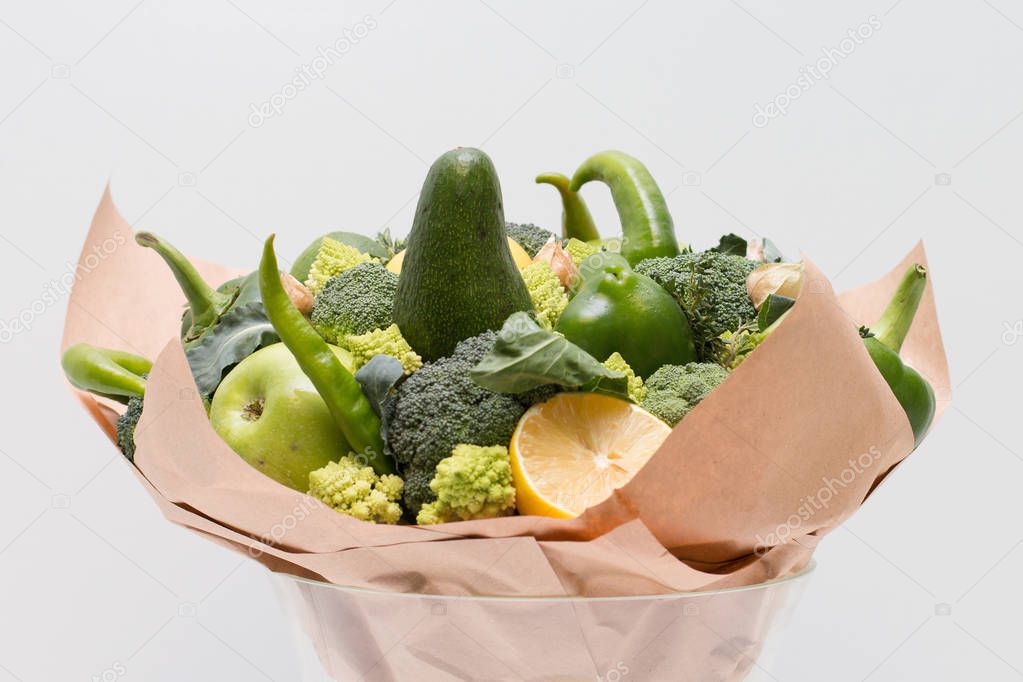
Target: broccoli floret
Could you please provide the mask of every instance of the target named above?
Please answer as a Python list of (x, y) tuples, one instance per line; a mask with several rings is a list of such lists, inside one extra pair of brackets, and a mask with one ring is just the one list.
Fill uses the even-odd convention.
[(358, 462), (354, 455), (349, 455), (309, 473), (309, 494), (341, 513), (369, 522), (395, 524), (400, 519), (402, 511), (398, 503), (402, 495), (404, 481), (396, 475), (377, 475), (372, 468)]
[(528, 223), (521, 224), (506, 222), (506, 234), (519, 244), (528, 254), (531, 258), (535, 257), (538, 252), (548, 241), (554, 234), (547, 230), (536, 225)]
[(661, 367), (648, 377), (645, 383), (647, 393), (641, 405), (645, 409), (673, 426), (683, 419), (691, 410), (728, 377), (728, 371), (719, 365), (712, 363), (689, 363), (685, 365), (666, 365)]
[(498, 517), (512, 514), (515, 506), (515, 493), (508, 450), (503, 446), (484, 447), (466, 444), (458, 444), (450, 455), (438, 463), (430, 487), (437, 499), (422, 506), (417, 516), (417, 523), (422, 525)]
[(627, 379), (628, 393), (629, 398), (634, 402), (638, 404), (642, 402), (646, 395), (647, 391), (642, 378), (636, 374), (632, 368), (618, 352), (615, 352), (602, 363), (608, 369), (619, 372), (626, 375)]
[(572, 258), (577, 267), (587, 258), (600, 252), (600, 248), (575, 238), (571, 238), (565, 244), (564, 249)]
[(568, 297), (559, 279), (547, 261), (541, 260), (529, 265), (520, 271), (525, 283), (535, 310), (535, 318), (540, 325), (547, 329), (552, 329), (560, 316), (567, 306), (569, 301)]
[(142, 397), (131, 397), (128, 401), (126, 411), (118, 419), (116, 423), (116, 432), (117, 444), (126, 458), (133, 462), (135, 451), (134, 432), (142, 413), (143, 401)]
[(746, 289), (746, 280), (757, 264), (741, 256), (708, 251), (699, 253), (684, 253), (677, 256), (646, 259), (637, 264), (635, 271), (652, 278), (676, 299), (689, 319), (699, 358), (709, 360), (713, 358), (720, 334), (752, 321), (757, 315)]
[(359, 251), (355, 248), (325, 236), (310, 269), (305, 285), (313, 295), (318, 295), (329, 279), (361, 263), (368, 262), (373, 260), (370, 256)]
[(315, 300), (311, 318), (314, 328), (329, 342), (344, 346), (346, 338), (351, 335), (360, 335), (392, 325), (392, 311), (398, 284), (398, 275), (389, 271), (378, 262), (366, 262), (355, 266), (329, 279)]
[(415, 517), (423, 504), (436, 500), (436, 495), (430, 487), (438, 463), (450, 455), (456, 445), (465, 444), (484, 446), (507, 445), (525, 408), (516, 396), (488, 391), (471, 380), (469, 372), (493, 346), (497, 333), (488, 331), (459, 343), (451, 356), (427, 363), (399, 386), (393, 399), (387, 402), (387, 427), (386, 450), (394, 458), (405, 478), (405, 507)]
[(365, 334), (348, 336), (345, 340), (345, 346), (353, 355), (356, 369), (360, 368), (376, 355), (387, 355), (395, 358), (401, 362), (407, 376), (422, 367), (422, 359), (411, 347), (404, 338), (396, 324), (392, 324), (384, 329), (376, 329)]

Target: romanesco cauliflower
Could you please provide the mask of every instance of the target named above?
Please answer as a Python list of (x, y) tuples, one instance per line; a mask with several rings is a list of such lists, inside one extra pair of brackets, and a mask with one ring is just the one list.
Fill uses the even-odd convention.
[(417, 523), (422, 525), (476, 519), (492, 518), (512, 514), (515, 506), (515, 490), (513, 484), (508, 449), (503, 446), (486, 447), (459, 443), (454, 448), (451, 455), (438, 463), (430, 488), (436, 494), (437, 500), (422, 506), (417, 517)]
[(404, 338), (396, 324), (392, 324), (386, 328), (374, 330), (364, 334), (347, 336), (344, 340), (345, 347), (353, 354), (355, 362), (355, 369), (360, 368), (376, 355), (387, 355), (395, 358), (401, 362), (406, 375), (413, 373), (422, 367), (423, 362), (421, 357), (415, 352)]
[(600, 248), (575, 238), (570, 238), (565, 245), (564, 249), (572, 258), (577, 267), (588, 257), (594, 255), (600, 251)]
[(525, 283), (535, 310), (538, 323), (546, 329), (552, 329), (560, 316), (567, 306), (569, 301), (568, 297), (558, 278), (547, 261), (539, 259), (520, 271)]
[(608, 369), (625, 374), (628, 380), (628, 395), (631, 400), (638, 404), (642, 402), (646, 395), (647, 390), (641, 377), (635, 374), (632, 368), (618, 352), (615, 352), (602, 363)]
[(395, 475), (377, 475), (371, 467), (359, 463), (353, 454), (311, 472), (309, 476), (309, 494), (339, 512), (364, 521), (393, 524), (398, 522), (402, 514), (402, 510), (398, 503), (403, 493), (404, 484), (401, 478)]
[(318, 295), (328, 280), (332, 277), (361, 263), (367, 262), (375, 259), (351, 246), (342, 243), (329, 237), (325, 237), (310, 268), (308, 277), (305, 285), (314, 296)]

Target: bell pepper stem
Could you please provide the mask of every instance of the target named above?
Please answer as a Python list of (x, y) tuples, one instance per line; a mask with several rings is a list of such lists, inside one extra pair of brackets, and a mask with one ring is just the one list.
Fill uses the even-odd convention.
[(380, 429), (381, 423), (354, 376), (343, 366), (327, 344), (290, 300), (283, 286), (273, 245), (274, 234), (266, 240), (259, 268), (260, 291), (267, 316), (283, 342), (324, 401), (340, 431), (358, 456), (363, 457), (378, 475), (394, 473), (393, 461), (385, 455)]
[(565, 239), (574, 238), (584, 241), (596, 240), (600, 238), (599, 233), (589, 210), (581, 195), (570, 188), (571, 179), (562, 174), (552, 172), (538, 175), (535, 180), (537, 184), (549, 184), (557, 190), (562, 200), (563, 211), (562, 216), (562, 235)]
[(135, 235), (136, 242), (140, 245), (152, 249), (157, 252), (170, 268), (188, 302), (191, 311), (193, 328), (201, 330), (197, 336), (203, 331), (217, 322), (234, 300), (234, 296), (218, 291), (207, 284), (192, 263), (179, 251), (165, 240), (150, 232), (140, 232)]
[(927, 284), (927, 272), (925, 267), (915, 263), (907, 269), (892, 298), (876, 324), (871, 329), (876, 338), (886, 346), (898, 353), (910, 329)]

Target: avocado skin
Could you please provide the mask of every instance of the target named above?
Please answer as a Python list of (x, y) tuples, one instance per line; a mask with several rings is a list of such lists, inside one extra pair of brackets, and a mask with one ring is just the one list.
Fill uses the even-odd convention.
[(405, 339), (427, 361), (450, 355), (458, 342), (486, 331), (499, 328), (513, 312), (533, 310), (529, 294), (510, 253), (506, 238), (501, 187), (493, 163), (483, 151), (471, 148), (457, 148), (439, 157), (430, 168), (420, 195), (401, 273), (392, 316)]

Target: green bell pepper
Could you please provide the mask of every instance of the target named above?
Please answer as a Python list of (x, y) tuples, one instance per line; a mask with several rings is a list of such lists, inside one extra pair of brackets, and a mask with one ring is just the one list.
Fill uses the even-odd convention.
[(870, 356), (905, 412), (912, 428), (916, 446), (921, 442), (934, 418), (936, 407), (935, 395), (931, 386), (919, 372), (904, 363), (899, 354), (905, 338), (908, 333), (926, 287), (926, 268), (920, 265), (913, 265), (907, 270), (887, 307), (876, 324), (870, 328), (862, 327), (860, 332)]
[(664, 364), (685, 364), (696, 360), (696, 351), (687, 319), (675, 299), (650, 278), (635, 272), (618, 256), (609, 259), (602, 267), (594, 267), (582, 278), (582, 286), (560, 317), (555, 330), (599, 360), (603, 360), (618, 351), (638, 375), (645, 378)]

